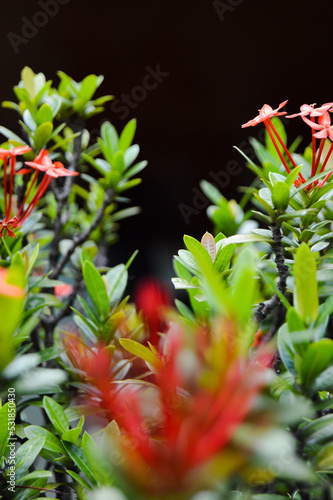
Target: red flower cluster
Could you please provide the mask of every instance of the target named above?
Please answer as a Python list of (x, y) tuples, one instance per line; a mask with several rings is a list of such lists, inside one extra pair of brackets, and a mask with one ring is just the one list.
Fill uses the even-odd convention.
[(84, 404), (102, 411), (102, 416), (112, 408), (114, 407), (114, 402), (115, 392), (112, 386), (113, 380), (113, 362), (112, 355), (103, 343), (99, 343), (95, 346), (90, 347), (84, 343), (83, 339), (76, 335), (67, 334), (63, 341), (66, 353), (68, 357), (81, 379), (85, 383), (84, 392)]
[(171, 299), (167, 289), (158, 284), (155, 280), (146, 280), (139, 285), (136, 292), (136, 303), (137, 309), (142, 311), (143, 319), (149, 331), (149, 338), (147, 339), (153, 346), (157, 347), (160, 338), (158, 332), (163, 331), (166, 325), (165, 318), (165, 311), (167, 307), (171, 305)]
[[(329, 112), (333, 112), (333, 103), (327, 103), (316, 109), (314, 105), (302, 105), (299, 113), (287, 116), (287, 118), (292, 118), (300, 116), (306, 124), (310, 126), (312, 130), (312, 159), (311, 178), (323, 172), (333, 151), (333, 142), (332, 143), (319, 170), (319, 167), (326, 139), (333, 141), (333, 126), (331, 123)], [(278, 154), (287, 172), (290, 173), (290, 169), (283, 155), (283, 151), (290, 161), (293, 168), (295, 168), (296, 164), (273, 124), (271, 118), (275, 116), (285, 115), (287, 113), (279, 111), (289, 101), (284, 101), (277, 109), (273, 110), (270, 106), (265, 104), (261, 109), (258, 116), (244, 124), (242, 128), (256, 125), (263, 122), (266, 128)], [(294, 182), (297, 187), (306, 182), (303, 176), (300, 174), (298, 179)], [(329, 178), (332, 173), (328, 173), (318, 185), (318, 187), (322, 187)], [(310, 189), (319, 182), (315, 181), (306, 188)], [(321, 139), (317, 155), (317, 146), (316, 139)]]
[[(161, 358), (162, 363), (154, 369), (156, 387), (155, 391), (143, 387), (137, 391), (129, 390), (121, 391), (115, 400), (116, 406), (113, 410), (122, 433), (121, 450), (125, 457), (126, 471), (144, 490), (154, 494), (180, 492), (204, 483), (208, 466), (224, 452), (239, 427), (249, 413), (258, 394), (265, 383), (266, 367), (256, 360), (253, 364), (238, 354), (229, 335), (228, 326), (222, 322), (220, 327), (226, 331), (215, 332), (217, 339), (208, 338), (212, 334), (202, 331), (195, 332), (191, 342), (195, 345), (189, 345), (182, 327), (173, 324), (166, 337), (164, 350), (165, 354)], [(216, 355), (215, 349), (221, 354), (220, 367), (210, 365), (210, 358)], [(224, 467), (229, 466), (227, 452)], [(242, 463), (243, 457), (238, 458)]]
[[(14, 210), (13, 203), (14, 179), (16, 174), (26, 174), (32, 170), (24, 168), (16, 173), (16, 157), (32, 150), (29, 146), (21, 146), (9, 150), (5, 149), (0, 149), (0, 158), (3, 162), (4, 211), (4, 217), (0, 224), (0, 237), (2, 237), (5, 229), (9, 237), (15, 237), (14, 230), (22, 225), (44, 194), (52, 179), (62, 176), (74, 175), (78, 175), (78, 172), (73, 172), (68, 170), (59, 162), (52, 163), (47, 150), (41, 150), (34, 162), (25, 162), (30, 167), (36, 169), (20, 207), (17, 212), (13, 215)], [(44, 172), (44, 176), (31, 200), (27, 203), (29, 197), (37, 183), (39, 170)], [(7, 171), (9, 166), (9, 174)]]

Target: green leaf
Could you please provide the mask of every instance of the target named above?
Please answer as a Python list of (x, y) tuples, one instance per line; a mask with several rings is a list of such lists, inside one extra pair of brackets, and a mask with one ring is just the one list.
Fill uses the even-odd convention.
[(8, 129), (2, 126), (0, 126), (0, 134), (1, 132), (4, 136), (10, 140), (13, 140), (18, 142), (24, 145), (27, 145), (25, 141), (24, 141), (18, 136)]
[(276, 217), (276, 215), (272, 207), (261, 197), (256, 193), (253, 194), (253, 195), (258, 202), (262, 205), (270, 217), (274, 220)]
[(317, 318), (319, 305), (318, 292), (318, 288), (316, 276), (316, 265), (315, 258), (309, 247), (303, 242), (296, 252), (296, 258), (294, 270), (295, 276), (295, 284), (294, 307), (306, 325), (308, 325)]
[(92, 321), (86, 318), (78, 311), (73, 308), (72, 309), (76, 314), (74, 317), (74, 321), (81, 330), (84, 335), (89, 341), (94, 342), (96, 341), (95, 336), (98, 336), (98, 330)]
[(297, 375), (294, 360), (296, 354), (286, 323), (278, 330), (278, 347), (279, 353), (283, 363), (287, 370), (294, 375)]
[(126, 169), (135, 161), (138, 156), (140, 152), (140, 147), (137, 145), (132, 145), (125, 151), (124, 156), (124, 162)]
[(105, 144), (107, 153), (106, 158), (112, 164), (112, 158), (115, 153), (119, 150), (119, 142), (118, 135), (115, 128), (110, 122), (107, 121), (102, 124), (101, 129), (101, 136)]
[(307, 444), (314, 445), (320, 443), (329, 439), (332, 441), (333, 433), (333, 415), (327, 415), (317, 419), (301, 428), (300, 431), (301, 436), (306, 439)]
[(227, 246), (221, 247), (217, 253), (215, 261), (213, 267), (220, 273), (229, 268), (230, 262), (234, 253), (236, 248), (236, 244), (228, 244)]
[(202, 244), (197, 240), (191, 236), (185, 235), (184, 238), (184, 242), (186, 246), (196, 260), (198, 264), (202, 271), (204, 271), (206, 267), (212, 267), (213, 265), (211, 258), (209, 254)]
[(294, 182), (297, 178), (302, 168), (302, 165), (299, 165), (290, 172), (287, 177), (285, 181), (289, 188), (290, 188), (293, 186)]
[(61, 436), (62, 441), (66, 441), (75, 444), (73, 445), (77, 445), (77, 442), (80, 435), (82, 431), (82, 428), (78, 427), (77, 428), (66, 430)]
[(287, 209), (289, 202), (289, 189), (287, 184), (286, 183), (281, 181), (278, 181), (274, 183), (272, 190), (272, 201), (274, 206), (278, 211), (282, 212)]
[(45, 439), (43, 448), (50, 451), (63, 454), (65, 450), (60, 441), (55, 435), (46, 429), (42, 427), (35, 425), (32, 425), (25, 427), (24, 431), (29, 440), (35, 438), (41, 437)]
[(303, 358), (300, 369), (300, 377), (303, 384), (308, 385), (312, 383), (316, 378), (319, 375), (329, 366), (333, 358), (333, 341), (330, 339), (323, 339), (315, 343), (312, 343), (307, 349)]
[(91, 483), (94, 487), (97, 484), (95, 479), (91, 472), (89, 464), (85, 455), (82, 449), (78, 448), (77, 446), (73, 444), (68, 442), (64, 442), (63, 444), (67, 453), (80, 470), (87, 478)]
[(21, 479), (28, 470), (35, 460), (39, 454), (44, 445), (45, 440), (44, 437), (37, 437), (27, 441), (22, 445), (18, 449), (16, 453), (16, 478), (17, 480)]
[(125, 167), (124, 154), (122, 151), (118, 151), (113, 155), (112, 164), (112, 168), (117, 171), (121, 173), (124, 171)]
[(276, 159), (271, 153), (261, 142), (256, 139), (252, 137), (248, 140), (253, 148), (258, 159), (261, 163), (264, 166), (268, 165), (269, 167), (275, 171), (278, 171), (278, 168), (281, 162), (279, 158), (278, 162)]
[(92, 74), (85, 77), (82, 82), (79, 94), (79, 97), (86, 103), (90, 100), (96, 91), (96, 90), (98, 86), (98, 78), (97, 76)]
[(130, 339), (121, 338), (119, 341), (122, 346), (129, 352), (134, 355), (142, 359), (147, 362), (150, 366), (156, 367), (160, 366), (161, 362), (158, 356), (155, 355), (151, 350), (139, 343)]
[[(14, 420), (8, 420), (9, 414), (10, 416), (8, 403), (5, 404), (5, 405), (0, 408), (0, 463), (2, 458), (2, 457), (7, 454), (7, 446), (10, 435), (9, 429), (10, 425), (9, 422), (13, 421), (14, 423)], [(15, 412), (14, 411), (13, 416), (15, 416)]]
[(51, 397), (44, 396), (43, 401), (43, 405), (46, 412), (53, 426), (60, 436), (69, 429), (69, 423), (65, 413), (61, 406), (55, 401)]
[(175, 304), (179, 312), (186, 320), (190, 322), (190, 323), (195, 322), (195, 317), (193, 313), (189, 307), (178, 299), (175, 299)]
[(203, 180), (201, 182), (200, 180), (200, 185), (201, 189), (206, 196), (211, 202), (212, 203), (218, 206), (220, 206), (220, 204), (223, 198), (224, 198), (220, 192), (214, 185), (207, 181)]
[(31, 99), (35, 97), (35, 88), (34, 84), (35, 74), (30, 67), (26, 66), (22, 70), (21, 74), (21, 78), (23, 82), (24, 86), (28, 93)]
[(136, 130), (137, 123), (136, 119), (132, 119), (127, 123), (122, 132), (119, 141), (119, 150), (120, 150), (124, 152), (129, 148), (132, 143)]
[(93, 438), (86, 432), (85, 432), (82, 439), (82, 447), (90, 465), (93, 474), (97, 482), (97, 486), (102, 486), (110, 483), (110, 474), (104, 469), (103, 464), (101, 460), (101, 455), (99, 450)]
[[(248, 322), (251, 309), (252, 309), (257, 289), (257, 283), (255, 270), (254, 255), (252, 249), (244, 247), (238, 256), (233, 269), (232, 280), (231, 278), (233, 289), (232, 300), (236, 311), (240, 320)], [(247, 293), (243, 293), (245, 289)]]
[(68, 469), (66, 469), (66, 472), (79, 484), (85, 488), (89, 491), (93, 491), (93, 489), (89, 483), (87, 481), (74, 471), (72, 471)]
[(109, 299), (112, 305), (117, 304), (121, 299), (125, 291), (127, 284), (128, 277), (128, 273), (124, 264), (119, 264), (110, 270), (106, 273), (105, 277), (108, 283), (109, 295)]
[(41, 125), (46, 122), (51, 122), (52, 124), (53, 119), (53, 115), (51, 107), (47, 104), (44, 103), (39, 109), (37, 113), (36, 122), (37, 120), (37, 126)]
[(109, 303), (109, 299), (104, 281), (100, 274), (94, 266), (93, 264), (86, 260), (83, 266), (83, 277), (89, 294), (97, 313), (100, 317), (102, 321), (106, 320), (109, 314), (110, 307)]
[(46, 147), (47, 143), (49, 140), (53, 130), (53, 123), (49, 122), (45, 122), (38, 126), (37, 130), (36, 130), (33, 138), (34, 146), (38, 152), (42, 149)]

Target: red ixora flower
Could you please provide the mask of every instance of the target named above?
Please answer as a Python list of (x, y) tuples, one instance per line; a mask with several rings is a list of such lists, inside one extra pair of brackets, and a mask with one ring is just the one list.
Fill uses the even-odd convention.
[(66, 176), (76, 176), (80, 173), (66, 169), (62, 163), (58, 161), (52, 164), (52, 160), (49, 158), (47, 150), (41, 150), (41, 151), (36, 158), (34, 162), (26, 162), (26, 166), (27, 165), (40, 171), (45, 172), (46, 175), (56, 178)]
[[(315, 109), (315, 104), (310, 105), (306, 104), (302, 105), (299, 113), (291, 115), (287, 115), (288, 119), (300, 116), (306, 124), (310, 126), (312, 130), (312, 161), (311, 178), (323, 172), (333, 151), (333, 142), (332, 143), (319, 171), (320, 160), (324, 149), (325, 141), (328, 138), (333, 141), (333, 127), (329, 113), (333, 111), (333, 103), (327, 103)], [(275, 111), (269, 105), (264, 105), (259, 112), (257, 117), (241, 126), (243, 127), (254, 126), (263, 121), (274, 146), (287, 172), (290, 173), (290, 169), (283, 155), (283, 151), (286, 154), (294, 169), (296, 164), (273, 124), (271, 118), (285, 113), (280, 112), (281, 107), (285, 105), (287, 101), (283, 101)], [(320, 183), (316, 180), (306, 186), (308, 190), (315, 186), (322, 187), (329, 178), (332, 173), (328, 173)], [(294, 181), (294, 185), (297, 187), (306, 182), (300, 173), (298, 179)], [(317, 154), (316, 139), (321, 139), (319, 149)]]
[[(4, 218), (0, 223), (0, 238), (5, 232), (11, 237), (15, 237), (14, 229), (19, 228), (31, 213), (47, 189), (52, 179), (62, 176), (78, 175), (78, 172), (72, 172), (66, 169), (61, 162), (52, 163), (47, 150), (42, 150), (36, 157), (34, 162), (26, 162), (27, 165), (36, 169), (32, 177), (22, 202), (16, 214), (12, 216), (13, 209), (12, 204), (15, 174), (25, 174), (30, 172), (30, 169), (22, 169), (16, 173), (16, 156), (24, 154), (32, 149), (28, 146), (21, 146), (10, 150), (0, 149), (0, 158), (3, 162), (4, 174), (4, 199), (5, 211)], [(25, 206), (28, 199), (37, 182), (39, 171), (44, 172), (44, 176), (30, 202)], [(7, 172), (8, 160), (9, 158), (9, 182)]]
[(287, 100), (279, 104), (278, 108), (274, 109), (270, 106), (266, 104), (259, 110), (259, 115), (257, 116), (253, 119), (242, 125), (242, 129), (243, 128), (251, 126), (254, 126), (262, 122), (264, 122), (273, 117), (276, 116), (286, 115), (288, 113), (284, 112), (280, 112), (280, 109), (286, 105), (288, 101), (289, 100)]
[(332, 104), (331, 102), (330, 104), (326, 104), (321, 106), (322, 107), (314, 108), (315, 104), (309, 105), (305, 104), (300, 107), (300, 112), (292, 115), (288, 115), (285, 117), (289, 118), (292, 118), (300, 116), (302, 117), (305, 116), (309, 116), (314, 118), (322, 116), (323, 114), (331, 108)]
[[(280, 104), (278, 108), (274, 109), (270, 106), (266, 104), (259, 110), (259, 115), (253, 119), (242, 125), (242, 129), (249, 126), (254, 126), (260, 123), (264, 123), (268, 133), (284, 167), (289, 174), (291, 171), (286, 161), (280, 148), (285, 152), (293, 167), (296, 168), (296, 164), (289, 151), (280, 136), (273, 123), (271, 117), (285, 115), (287, 112), (280, 112), (280, 109), (285, 106), (288, 101), (288, 99)], [(305, 182), (305, 180), (301, 174), (299, 174), (299, 182)], [(278, 143), (280, 143), (280, 147), (279, 147)]]

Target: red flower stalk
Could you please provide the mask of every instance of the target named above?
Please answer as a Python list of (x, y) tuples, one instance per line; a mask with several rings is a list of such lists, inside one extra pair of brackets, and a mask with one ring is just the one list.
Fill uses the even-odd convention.
[[(19, 208), (16, 215), (12, 216), (13, 209), (12, 202), (15, 174), (24, 174), (30, 172), (30, 169), (22, 169), (17, 173), (15, 169), (16, 165), (16, 156), (26, 153), (32, 149), (28, 146), (22, 146), (10, 150), (0, 149), (0, 158), (4, 164), (4, 201), (5, 211), (4, 218), (0, 223), (0, 237), (2, 237), (5, 229), (10, 237), (16, 237), (13, 230), (21, 226), (36, 206), (46, 191), (52, 179), (62, 176), (75, 175), (79, 173), (70, 171), (64, 168), (63, 164), (59, 162), (52, 163), (48, 155), (48, 151), (43, 150), (39, 153), (34, 162), (26, 162), (27, 165), (36, 169), (36, 171), (33, 175), (29, 187)], [(44, 176), (27, 207), (25, 205), (37, 181), (39, 171), (44, 171)], [(9, 159), (9, 183), (7, 179), (7, 175), (8, 157)]]
[(143, 318), (148, 328), (149, 334), (149, 338), (147, 339), (152, 345), (156, 347), (160, 338), (158, 332), (162, 332), (166, 325), (165, 318), (165, 311), (167, 307), (171, 305), (171, 300), (170, 295), (167, 289), (162, 287), (154, 280), (146, 280), (140, 284), (136, 292), (136, 305), (138, 310), (142, 310)]
[[(118, 394), (115, 407), (116, 419), (122, 433), (121, 450), (125, 457), (126, 471), (149, 494), (168, 494), (196, 488), (204, 479), (206, 468), (225, 450), (241, 424), (249, 413), (258, 394), (264, 385), (266, 368), (258, 363), (252, 364), (232, 350), (233, 342), (229, 342), (228, 333), (221, 343), (207, 340), (206, 347), (202, 352), (204, 343), (200, 334), (191, 337), (195, 345), (194, 350), (186, 344), (184, 332), (179, 326), (175, 327), (167, 334), (166, 344), (167, 352), (163, 359), (161, 365), (154, 370), (156, 381), (156, 391), (146, 391), (143, 387), (137, 391), (125, 389)], [(215, 348), (223, 350), (223, 344), (225, 348), (219, 370), (207, 363)]]

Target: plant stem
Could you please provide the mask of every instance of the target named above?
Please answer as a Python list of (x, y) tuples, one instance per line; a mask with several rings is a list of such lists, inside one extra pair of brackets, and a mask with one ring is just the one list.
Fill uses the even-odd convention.
[(111, 188), (105, 193), (105, 197), (102, 205), (97, 212), (93, 221), (88, 229), (82, 233), (75, 235), (72, 240), (72, 244), (67, 252), (57, 264), (53, 270), (50, 275), (50, 279), (57, 279), (64, 267), (67, 263), (77, 247), (85, 241), (90, 235), (98, 226), (102, 220), (107, 206), (111, 204), (113, 198), (114, 192)]
[[(289, 274), (289, 269), (286, 265), (283, 253), (282, 238), (283, 234), (279, 226), (275, 220), (271, 225), (272, 234), (273, 240), (273, 247), (275, 254), (275, 262), (277, 267), (279, 278), (278, 284), (278, 288), (282, 294), (285, 294), (287, 278)], [(274, 294), (270, 301), (266, 303), (260, 303), (255, 314), (255, 318), (259, 323), (269, 315), (273, 310), (277, 306), (281, 305), (281, 302), (277, 294)]]

